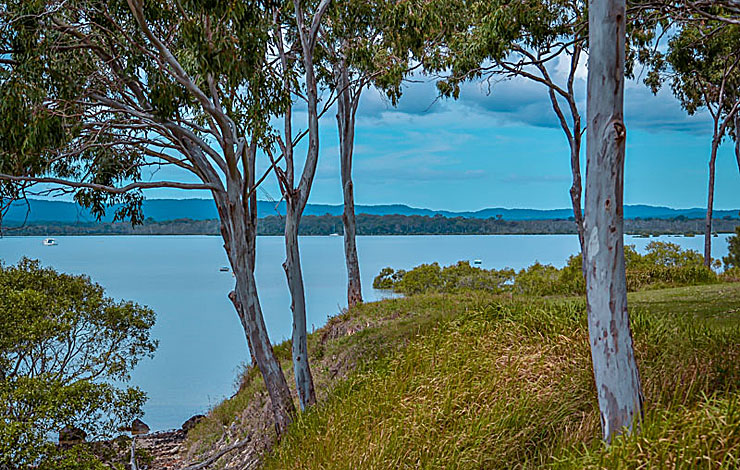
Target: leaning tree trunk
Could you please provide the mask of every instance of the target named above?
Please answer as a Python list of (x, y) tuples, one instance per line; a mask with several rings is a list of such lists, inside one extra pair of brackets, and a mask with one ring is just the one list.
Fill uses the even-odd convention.
[(298, 230), (300, 218), (293, 206), (292, 201), (288, 200), (287, 204), (285, 232), (286, 260), (283, 265), (286, 275), (291, 297), (291, 308), (293, 321), (292, 342), (292, 354), (295, 380), (300, 406), (302, 411), (316, 403), (316, 396), (311, 372), (308, 359), (307, 344), (307, 328), (305, 295), (298, 241)]
[(239, 195), (237, 186), (233, 182), (229, 185), (227, 198), (216, 195), (215, 199), (221, 222), (221, 231), (227, 255), (236, 279), (234, 294), (230, 295), (245, 331), (252, 356), (261, 373), (267, 391), (270, 398), (278, 437), (285, 433), (295, 414), (295, 407), (281, 366), (275, 355), (269, 338), (260, 304), (254, 275), (256, 246), (255, 226), (247, 219), (253, 215), (247, 213)]
[(246, 327), (246, 331), (252, 351), (258, 365), (271, 401), (277, 434), (281, 436), (286, 432), (295, 414), (295, 409), (281, 365), (274, 354), (264, 322), (260, 304), (257, 295), (256, 283), (253, 273), (241, 272), (236, 274), (237, 280), (236, 293), (237, 301), (245, 307), (242, 312), (245, 316), (243, 323)]
[(587, 112), (588, 121), (585, 214), (585, 253), (589, 336), (603, 435), (607, 442), (624, 430), (632, 431), (642, 416), (643, 399), (640, 380), (634, 353), (627, 304), (623, 233), (623, 184), (626, 129), (623, 120), (624, 61), (625, 47), (625, 0), (591, 0), (589, 10), (589, 58)]
[(704, 259), (704, 265), (710, 268), (712, 259), (711, 255), (712, 227), (713, 208), (715, 184), (715, 170), (717, 154), (719, 143), (719, 138), (715, 135), (712, 141), (712, 146), (709, 164), (709, 174), (707, 207), (705, 221)]
[(344, 230), (344, 244), (345, 258), (348, 277), (347, 292), (348, 307), (352, 307), (362, 302), (361, 282), (356, 242), (356, 221), (352, 175), (352, 167), (355, 123), (354, 118), (354, 111), (347, 67), (345, 62), (341, 61), (335, 73), (339, 92), (337, 103), (338, 109), (336, 117), (337, 119), (340, 145), (340, 156), (341, 178), (343, 193), (344, 207), (342, 219)]

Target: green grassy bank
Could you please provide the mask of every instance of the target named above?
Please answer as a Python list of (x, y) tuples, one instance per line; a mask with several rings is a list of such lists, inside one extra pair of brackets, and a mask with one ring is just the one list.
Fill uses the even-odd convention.
[[(264, 458), (264, 469), (346, 469), (445, 468), (449, 469), (526, 468), (740, 468), (740, 283), (717, 284), (630, 293), (631, 314), (637, 355), (645, 393), (646, 413), (640, 436), (619, 440), (607, 449), (602, 445), (589, 354), (584, 300), (557, 296), (548, 298), (498, 296), (477, 291), (448, 294), (427, 294), (363, 305), (335, 318), (310, 338), (321, 404), (300, 416), (286, 437)], [(260, 377), (248, 370), (240, 393), (217, 407), (192, 435), (191, 449), (218, 437), (225, 425), (243, 417), (260, 393)], [(289, 375), (288, 345), (278, 347)]]

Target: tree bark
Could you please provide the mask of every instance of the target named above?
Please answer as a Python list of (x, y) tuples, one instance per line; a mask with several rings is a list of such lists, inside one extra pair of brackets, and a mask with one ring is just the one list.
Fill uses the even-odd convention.
[[(251, 352), (259, 369), (271, 401), (277, 434), (282, 437), (295, 416), (295, 407), (281, 366), (274, 353), (265, 324), (254, 275), (256, 254), (256, 212), (244, 198), (242, 183), (233, 179), (227, 181), (227, 196), (213, 194), (221, 221), (221, 230), (225, 248), (236, 280), (234, 304), (244, 329)], [(246, 171), (254, 174), (254, 157), (250, 155)], [(257, 149), (251, 147), (250, 154)], [(252, 174), (247, 181), (254, 179)]]
[[(247, 329), (246, 320), (247, 317), (244, 311), (244, 306), (240, 304), (237, 300), (236, 291), (232, 291), (227, 295), (232, 302), (244, 329), (246, 334)], [(251, 343), (250, 335), (246, 335), (247, 343), (249, 349), (250, 355), (250, 361), (253, 366), (257, 366), (257, 362), (254, 353), (254, 349)]]
[[(581, 140), (580, 136), (574, 137), (570, 145), (571, 155), (571, 163), (572, 185), (569, 191), (571, 199), (574, 216), (574, 220), (576, 224), (580, 247), (582, 254), (584, 249), (584, 222), (581, 201), (582, 187), (580, 163), (580, 158)], [(574, 126), (576, 133), (581, 131)]]
[(316, 403), (315, 391), (308, 359), (307, 344), (307, 335), (305, 295), (298, 241), (298, 227), (300, 218), (296, 216), (295, 207), (288, 201), (285, 230), (286, 260), (283, 265), (286, 275), (291, 295), (291, 308), (293, 321), (292, 344), (292, 352), (295, 381), (301, 410), (303, 411)]
[[(308, 360), (305, 295), (298, 243), (298, 229), (303, 211), (307, 203), (318, 163), (319, 143), (319, 125), (317, 81), (314, 68), (314, 49), (322, 16), (330, 4), (330, 0), (321, 0), (308, 26), (305, 25), (303, 7), (301, 0), (293, 0), (297, 31), (302, 53), (308, 121), (308, 147), (304, 166), (298, 185), (294, 186), (293, 138), (291, 120), (292, 108), (288, 108), (285, 115), (285, 129), (284, 156), (286, 163), (286, 170), (282, 176), (278, 176), (281, 190), (287, 206), (285, 228), (286, 260), (284, 266), (291, 296), (291, 309), (293, 314), (292, 355), (294, 373), (301, 411), (316, 403), (315, 391)], [(289, 62), (281, 37), (278, 41), (284, 73), (289, 70)], [(286, 76), (285, 86), (287, 91), (291, 92), (291, 83)]]
[(707, 209), (706, 213), (705, 222), (704, 258), (704, 265), (710, 268), (712, 259), (711, 254), (712, 228), (713, 206), (714, 198), (715, 176), (715, 170), (718, 147), (720, 142), (720, 137), (715, 135), (712, 141), (711, 153), (709, 162), (708, 195)]
[(588, 119), (587, 150), (585, 233), (585, 252), (589, 337), (604, 440), (608, 442), (625, 429), (629, 432), (637, 427), (642, 416), (643, 398), (638, 370), (634, 355), (627, 305), (623, 233), (623, 200), (625, 141), (626, 132), (623, 120), (624, 62), (625, 46), (625, 0), (591, 0), (589, 10), (589, 42), (590, 46), (588, 82), (587, 115)]
[(340, 165), (344, 207), (342, 219), (344, 230), (344, 244), (345, 258), (348, 278), (347, 289), (347, 301), (350, 308), (363, 301), (362, 297), (361, 282), (356, 242), (356, 220), (353, 189), (352, 172), (356, 104), (353, 103), (349, 80), (349, 74), (345, 60), (340, 60), (336, 67), (335, 76), (337, 83), (338, 96), (337, 103), (337, 118), (340, 148)]
[(737, 163), (739, 172), (740, 170), (740, 112), (737, 112), (735, 116), (735, 147), (734, 149)]
[(295, 409), (285, 377), (280, 364), (275, 355), (268, 336), (257, 294), (256, 284), (253, 274), (240, 269), (237, 275), (237, 301), (246, 306), (243, 312), (246, 317), (243, 322), (246, 327), (246, 333), (253, 348), (253, 352), (271, 400), (277, 435), (281, 436), (286, 432), (295, 414)]

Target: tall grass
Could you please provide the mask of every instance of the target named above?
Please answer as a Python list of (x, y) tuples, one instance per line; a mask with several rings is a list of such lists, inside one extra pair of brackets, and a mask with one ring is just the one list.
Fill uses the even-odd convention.
[[(644, 385), (647, 413), (640, 438), (618, 440), (607, 452), (601, 444), (597, 406), (592, 381), (584, 305), (581, 300), (555, 299), (509, 300), (489, 297), (488, 302), (440, 319), (434, 327), (412, 339), (404, 348), (359, 370), (338, 386), (318, 408), (303, 414), (265, 463), (265, 469), (444, 468), (448, 469), (517, 468), (662, 468), (659, 462), (698, 462), (702, 459), (713, 463), (705, 468), (730, 468), (737, 456), (738, 434), (737, 398), (740, 387), (740, 331), (736, 325), (719, 327), (673, 310), (654, 313), (649, 307), (634, 308), (632, 316), (638, 361)], [(630, 462), (621, 467), (611, 466), (612, 462)], [(732, 290), (737, 302), (740, 289)]]

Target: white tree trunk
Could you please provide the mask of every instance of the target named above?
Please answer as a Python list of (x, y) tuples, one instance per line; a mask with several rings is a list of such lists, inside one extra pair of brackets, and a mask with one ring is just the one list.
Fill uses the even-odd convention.
[(623, 120), (624, 60), (625, 52), (625, 0), (591, 0), (589, 8), (589, 60), (587, 114), (588, 119), (586, 184), (584, 232), (585, 238), (584, 260), (586, 273), (589, 336), (604, 440), (608, 442), (625, 429), (631, 432), (641, 419), (643, 399), (640, 380), (634, 354), (627, 304), (623, 235), (623, 192), (625, 141), (626, 132)]

